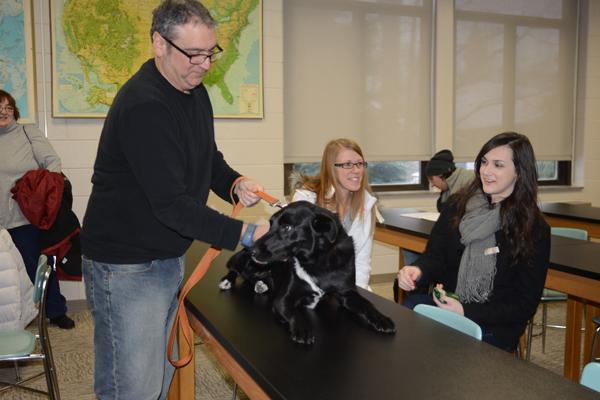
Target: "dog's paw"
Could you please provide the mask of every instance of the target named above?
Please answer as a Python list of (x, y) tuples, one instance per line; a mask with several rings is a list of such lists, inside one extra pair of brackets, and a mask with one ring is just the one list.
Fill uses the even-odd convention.
[(382, 333), (388, 334), (392, 334), (396, 332), (395, 323), (388, 317), (382, 314), (378, 314), (380, 315), (372, 316), (369, 322), (370, 326), (376, 331)]
[(295, 329), (291, 331), (291, 339), (295, 342), (302, 345), (312, 345), (315, 343), (316, 339), (314, 335), (310, 329)]
[(232, 282), (227, 279), (222, 279), (219, 284), (219, 288), (222, 290), (230, 290), (232, 286)]
[(260, 280), (255, 283), (254, 288), (255, 293), (260, 294), (262, 294), (268, 291), (269, 289), (268, 285), (266, 284), (261, 280)]

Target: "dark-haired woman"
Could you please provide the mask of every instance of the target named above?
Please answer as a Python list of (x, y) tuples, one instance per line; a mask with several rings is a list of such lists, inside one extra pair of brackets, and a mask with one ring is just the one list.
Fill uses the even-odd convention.
[[(549, 263), (550, 243), (550, 230), (537, 205), (537, 177), (534, 152), (527, 137), (513, 132), (507, 132), (495, 136), (484, 145), (475, 160), (476, 179), (470, 185), (453, 197), (433, 228), (425, 253), (410, 266), (405, 266), (398, 274), (399, 287), (406, 291), (412, 291), (418, 286), (435, 283), (443, 294), (439, 300), (432, 295), (406, 296), (405, 305), (411, 308), (420, 303), (428, 303), (464, 315), (482, 326), (483, 340), (507, 351), (514, 351), (527, 322), (533, 315), (539, 303)], [(458, 299), (449, 296), (446, 292), (455, 292)]]
[[(24, 175), (27, 171), (39, 168), (44, 168), (53, 172), (61, 172), (61, 160), (41, 131), (33, 126), (25, 127), (17, 123), (20, 114), (14, 98), (6, 91), (0, 89), (0, 226), (7, 229), (25, 264), (29, 276), (34, 282), (40, 250), (40, 230), (30, 223), (20, 210), (19, 206), (12, 197), (11, 191), (16, 181)], [(63, 329), (70, 329), (74, 327), (74, 321), (66, 315), (67, 308), (65, 299), (60, 292), (58, 281), (54, 273), (49, 283), (46, 311), (51, 323)]]

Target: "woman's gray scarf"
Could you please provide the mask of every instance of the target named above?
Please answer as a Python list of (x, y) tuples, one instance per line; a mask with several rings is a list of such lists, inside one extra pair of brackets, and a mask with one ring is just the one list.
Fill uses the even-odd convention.
[(461, 243), (465, 245), (459, 268), (456, 291), (462, 303), (478, 303), (485, 302), (493, 291), (493, 283), (496, 272), (496, 256), (497, 250), (495, 236), (495, 232), (500, 229), (500, 203), (496, 204), (491, 208), (486, 196), (481, 192), (477, 192), (467, 201), (465, 213), (460, 222), (459, 229), (461, 236)]

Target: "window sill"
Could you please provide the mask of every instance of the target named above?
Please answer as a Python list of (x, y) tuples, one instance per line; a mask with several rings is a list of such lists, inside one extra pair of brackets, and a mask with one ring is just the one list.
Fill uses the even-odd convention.
[(551, 185), (549, 186), (538, 186), (538, 191), (541, 192), (554, 192), (558, 191), (575, 192), (579, 192), (583, 190), (585, 188), (582, 186), (578, 186), (556, 185)]

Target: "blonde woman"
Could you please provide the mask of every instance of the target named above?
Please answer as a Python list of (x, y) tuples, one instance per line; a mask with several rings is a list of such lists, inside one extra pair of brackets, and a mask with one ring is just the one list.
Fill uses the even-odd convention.
[(368, 183), (367, 170), (368, 165), (364, 158), (362, 150), (357, 143), (349, 139), (340, 138), (330, 141), (326, 146), (323, 153), (319, 176), (302, 176), (302, 187), (294, 192), (292, 201), (304, 200), (318, 205), (338, 214), (339, 218), (347, 233), (353, 238), (355, 250), (356, 280), (356, 285), (362, 288), (368, 289), (371, 267), (371, 258), (377, 200), (373, 195)]

